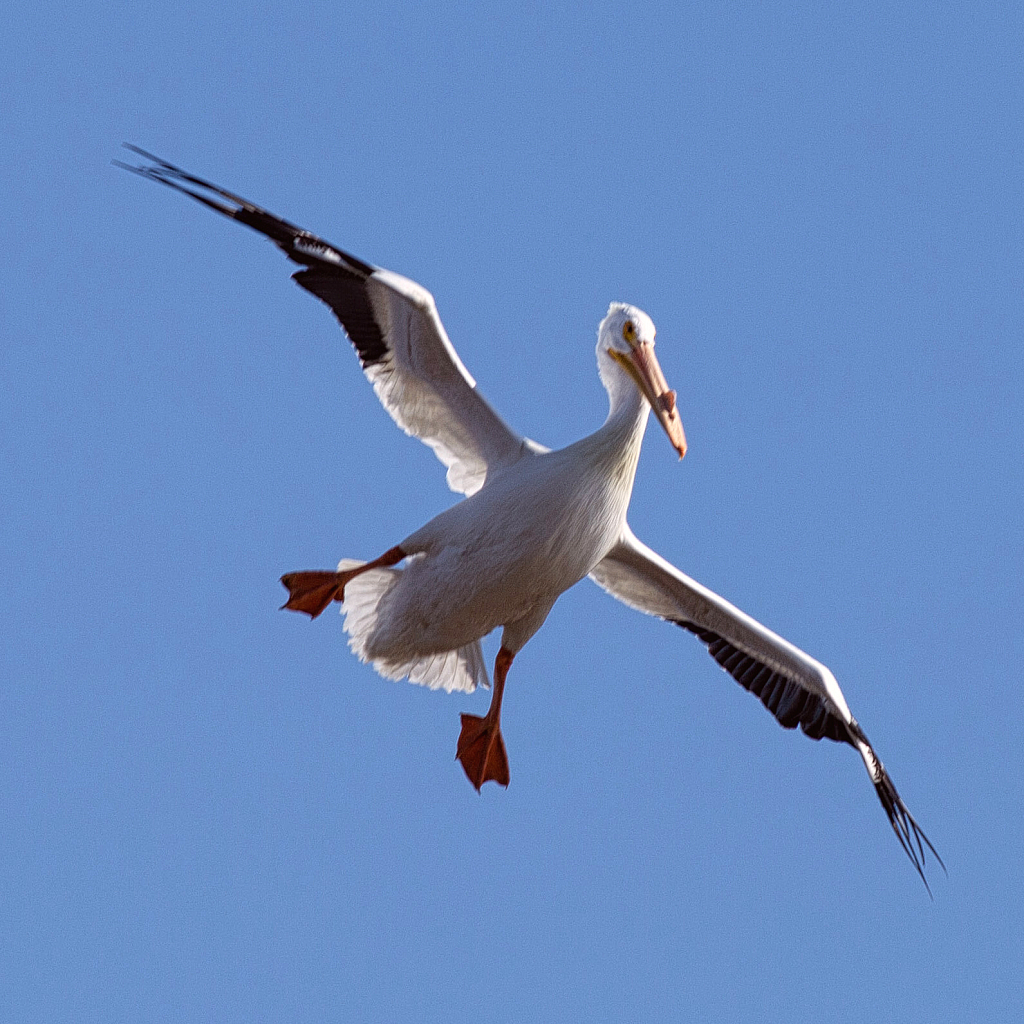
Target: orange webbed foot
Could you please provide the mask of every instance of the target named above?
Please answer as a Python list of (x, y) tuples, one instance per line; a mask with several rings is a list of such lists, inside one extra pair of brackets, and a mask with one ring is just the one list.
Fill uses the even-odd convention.
[(461, 714), (462, 727), (457, 747), (457, 758), (462, 764), (468, 778), (478, 792), (486, 781), (494, 781), (507, 788), (510, 780), (508, 760), (499, 725), (490, 723), (489, 719), (467, 714)]
[(282, 608), (306, 613), (313, 619), (320, 615), (332, 601), (343, 602), (346, 574), (328, 571), (301, 571), (286, 574), (281, 577), (281, 582), (289, 592), (289, 598)]
[(343, 571), (302, 571), (285, 574), (280, 581), (289, 590), (289, 599), (281, 608), (307, 613), (312, 618), (318, 617), (332, 601), (343, 602), (346, 584), (363, 573), (375, 568), (394, 566), (407, 556), (400, 546), (394, 546), (374, 561), (365, 563)]

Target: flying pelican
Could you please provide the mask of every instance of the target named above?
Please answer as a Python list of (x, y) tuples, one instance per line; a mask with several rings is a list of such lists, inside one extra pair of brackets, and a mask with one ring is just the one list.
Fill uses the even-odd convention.
[(902, 800), (829, 669), (683, 573), (644, 544), (631, 532), (626, 516), (649, 411), (653, 413), (681, 459), (687, 448), (674, 393), (669, 389), (654, 353), (655, 327), (646, 313), (631, 305), (613, 302), (598, 328), (597, 369), (609, 395), (609, 415), (601, 429), (564, 449), (551, 451), (511, 430), (481, 395), (448, 338), (430, 293), (413, 281), (367, 263), (231, 193), (131, 145), (125, 146), (148, 162), (117, 165), (180, 192), (268, 237), (300, 268), (292, 279), (330, 307), (357, 351), (364, 372), (395, 423), (430, 446), (447, 469), (447, 484), (467, 497), (370, 562), (343, 560), (337, 570), (291, 572), (280, 578), (289, 595), (284, 607), (316, 617), (333, 602), (341, 602), (351, 650), (385, 677), (466, 693), (490, 684), (479, 640), (499, 626), (504, 630), (495, 663), (492, 699), (486, 717), (463, 714), (456, 755), (477, 791), (489, 779), (507, 787), (510, 776), (500, 724), (503, 689), (515, 656), (541, 626), (560, 594), (587, 576), (626, 605), (678, 625), (696, 636), (722, 668), (759, 699), (783, 727), (849, 744), (859, 753), (893, 830), (924, 883), (925, 845), (942, 866), (942, 861)]

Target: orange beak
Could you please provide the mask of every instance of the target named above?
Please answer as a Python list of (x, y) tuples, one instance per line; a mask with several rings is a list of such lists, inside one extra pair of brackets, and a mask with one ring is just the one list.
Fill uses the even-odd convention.
[(686, 453), (687, 447), (685, 436), (676, 406), (676, 393), (668, 385), (650, 343), (644, 342), (634, 347), (627, 356), (612, 349), (608, 351), (622, 365), (634, 380), (648, 401), (655, 415), (681, 459)]

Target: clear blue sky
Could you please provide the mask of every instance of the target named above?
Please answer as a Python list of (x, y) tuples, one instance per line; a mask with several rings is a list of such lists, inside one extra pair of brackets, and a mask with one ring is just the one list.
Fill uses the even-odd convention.
[[(34, 4), (14, 0), (1, 31), (0, 250), (0, 615), (0, 1016), (5, 1022), (226, 1021), (1013, 1021), (1024, 1003), (1022, 520), (1022, 9), (1018, 3), (386, 4)], [(831, 666), (909, 805), (950, 866), (931, 902), (892, 835), (855, 753), (784, 731), (683, 632), (628, 611), (586, 582), (565, 595), (514, 667), (503, 714), (513, 784), (475, 794), (453, 758), (461, 711), (484, 712), (488, 694), (448, 696), (380, 679), (350, 656), (336, 615), (313, 623), (279, 612), (281, 572), (378, 554), (454, 500), (430, 451), (392, 427), (328, 312), (289, 282), (287, 262), (255, 235), (110, 166), (123, 139), (138, 143), (430, 288), (467, 367), (513, 426), (552, 446), (599, 426), (607, 409), (593, 354), (596, 325), (612, 299), (638, 303), (658, 324), (660, 361), (677, 392), (691, 452), (680, 465), (660, 432), (649, 431), (630, 516), (637, 533), (681, 567)]]

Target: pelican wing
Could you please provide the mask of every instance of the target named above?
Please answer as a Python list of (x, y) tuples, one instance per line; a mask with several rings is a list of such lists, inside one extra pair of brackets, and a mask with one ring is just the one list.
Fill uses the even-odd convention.
[(417, 437), (432, 448), (447, 470), (447, 482), (452, 489), (470, 495), (481, 488), (489, 471), (511, 463), (540, 448), (511, 430), (481, 395), (448, 338), (431, 294), (413, 281), (367, 263), (239, 197), (133, 146), (126, 147), (151, 162), (142, 166), (118, 165), (175, 189), (270, 238), (294, 262), (304, 267), (292, 275), (300, 286), (325, 302), (332, 310), (357, 351), (363, 370), (388, 413), (405, 432)]
[(854, 719), (830, 670), (673, 566), (635, 537), (628, 527), (621, 541), (591, 572), (591, 578), (620, 601), (636, 609), (674, 623), (700, 638), (716, 662), (746, 689), (755, 694), (785, 729), (799, 727), (814, 740), (825, 738), (849, 744), (860, 753), (890, 823), (904, 849), (924, 881), (924, 846), (928, 847), (941, 865), (942, 861), (900, 797), (892, 781), (859, 724)]

